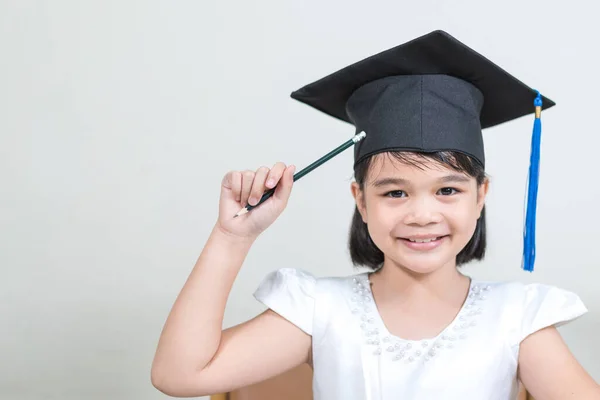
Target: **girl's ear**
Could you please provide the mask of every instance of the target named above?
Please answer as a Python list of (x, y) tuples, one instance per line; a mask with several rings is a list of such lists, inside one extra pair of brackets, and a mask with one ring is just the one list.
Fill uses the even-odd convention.
[(364, 199), (364, 194), (360, 189), (358, 183), (354, 182), (351, 185), (351, 191), (354, 198), (358, 210), (361, 215), (362, 219), (364, 223), (367, 223), (367, 217), (365, 204)]
[(486, 197), (489, 189), (489, 179), (485, 178), (484, 182), (480, 185), (479, 184), (478, 193), (478, 198), (477, 202), (478, 212), (480, 216), (482, 211), (485, 204)]

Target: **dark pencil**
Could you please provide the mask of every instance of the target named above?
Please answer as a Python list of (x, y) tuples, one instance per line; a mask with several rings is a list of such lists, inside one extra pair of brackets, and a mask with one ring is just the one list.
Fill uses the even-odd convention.
[[(295, 182), (324, 163), (360, 141), (366, 136), (366, 132), (361, 132), (346, 142), (311, 164), (294, 175), (293, 180)], [(244, 214), (263, 203), (265, 201), (272, 196), (276, 188), (274, 188), (265, 192), (257, 204), (253, 206), (248, 204), (237, 213), (234, 218)]]

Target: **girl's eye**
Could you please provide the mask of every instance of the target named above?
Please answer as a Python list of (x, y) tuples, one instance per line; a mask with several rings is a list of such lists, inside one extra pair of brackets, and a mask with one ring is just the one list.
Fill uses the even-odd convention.
[(394, 190), (396, 191), (391, 191), (385, 194), (386, 198), (387, 197), (397, 198), (406, 197), (406, 193), (404, 191), (400, 190)]
[(455, 194), (461, 192), (455, 188), (447, 187), (439, 190), (438, 193), (444, 196), (447, 196)]

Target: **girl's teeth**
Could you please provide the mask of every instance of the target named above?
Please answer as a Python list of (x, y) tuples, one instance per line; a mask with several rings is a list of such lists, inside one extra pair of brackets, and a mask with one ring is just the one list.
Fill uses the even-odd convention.
[(437, 236), (436, 238), (426, 239), (409, 239), (409, 241), (419, 243), (427, 243), (438, 239)]

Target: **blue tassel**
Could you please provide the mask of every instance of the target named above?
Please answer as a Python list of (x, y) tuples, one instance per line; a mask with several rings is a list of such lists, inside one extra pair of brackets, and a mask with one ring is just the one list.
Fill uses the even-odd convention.
[(532, 272), (534, 267), (536, 247), (535, 244), (536, 213), (539, 176), (540, 153), (541, 139), (541, 118), (542, 98), (538, 91), (537, 96), (534, 101), (535, 111), (535, 117), (532, 136), (530, 162), (527, 193), (526, 208), (526, 216), (523, 237), (524, 241), (523, 256), (523, 270)]

